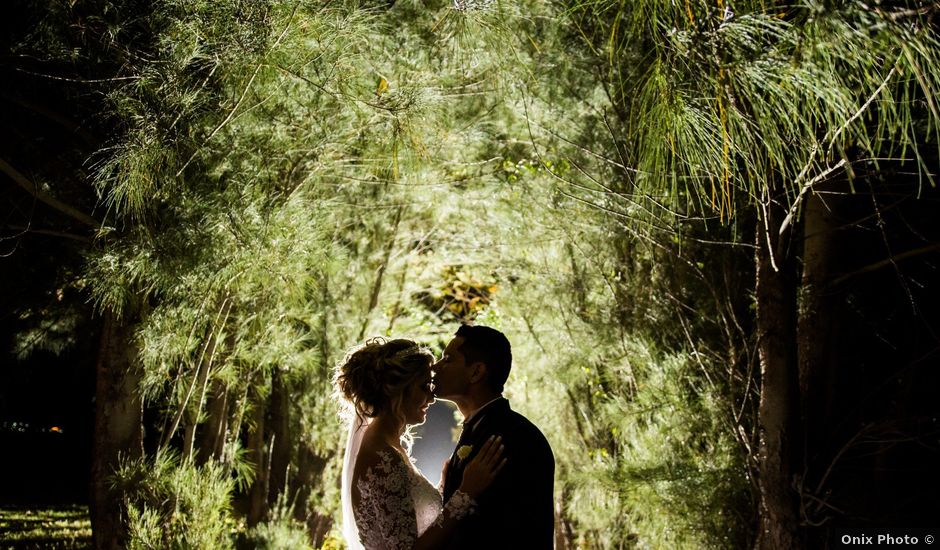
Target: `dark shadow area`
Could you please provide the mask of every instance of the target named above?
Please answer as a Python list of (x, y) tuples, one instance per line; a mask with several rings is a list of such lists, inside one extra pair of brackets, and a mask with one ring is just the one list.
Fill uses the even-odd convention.
[(0, 385), (0, 448), (4, 449), (0, 459), (0, 504), (33, 505), (87, 503), (90, 466), (93, 419), (93, 370), (87, 358), (53, 357), (39, 353), (33, 360), (18, 362), (5, 360)]
[(835, 220), (831, 282), (823, 292), (821, 313), (831, 319), (825, 357), (816, 367), (825, 370), (807, 426), (806, 470), (801, 477), (804, 519), (819, 527), (820, 546), (834, 527), (935, 527), (940, 499), (940, 402), (935, 395), (940, 384), (940, 246), (940, 226), (937, 222), (940, 193), (926, 182), (915, 181), (901, 167), (896, 171), (890, 168), (870, 176), (877, 193), (873, 194), (867, 181), (854, 181), (856, 191), (830, 196), (826, 202)]
[(43, 12), (30, 2), (16, 1), (4, 4), (0, 27), (0, 76), (5, 84), (0, 92), (0, 151), (4, 167), (0, 180), (0, 382), (0, 504), (62, 504), (87, 502), (94, 407), (94, 361), (98, 345), (100, 321), (95, 317), (82, 273), (87, 251), (92, 244), (93, 230), (73, 212), (93, 212), (95, 191), (83, 176), (88, 155), (98, 146), (93, 118), (76, 98), (90, 95), (87, 85), (48, 77), (53, 65), (23, 54), (18, 49), (38, 32)]

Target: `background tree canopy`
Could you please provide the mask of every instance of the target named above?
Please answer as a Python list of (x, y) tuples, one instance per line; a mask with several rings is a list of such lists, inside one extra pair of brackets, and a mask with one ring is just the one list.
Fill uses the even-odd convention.
[[(337, 547), (343, 427), (330, 379), (345, 351), (372, 335), (408, 336), (440, 349), (461, 321), (495, 326), (510, 336), (515, 361), (506, 396), (547, 435), (556, 455), (557, 548), (784, 548), (821, 545), (839, 527), (930, 524), (940, 491), (936, 360), (939, 346), (937, 189), (940, 59), (935, 4), (924, 2), (675, 2), (398, 0), (393, 2), (120, 0), (16, 2), (5, 7), (0, 112), (5, 128), (0, 165), (5, 214), (0, 243), (3, 294), (0, 426), (10, 452), (4, 500), (88, 499), (96, 548)], [(80, 461), (64, 474), (69, 492), (19, 475), (34, 455), (52, 470), (60, 432)]]

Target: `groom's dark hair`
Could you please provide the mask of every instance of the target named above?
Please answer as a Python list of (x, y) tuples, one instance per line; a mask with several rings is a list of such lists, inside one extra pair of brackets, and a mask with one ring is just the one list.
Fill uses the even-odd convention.
[(485, 383), (494, 391), (501, 393), (510, 371), (512, 359), (510, 343), (504, 334), (497, 330), (486, 326), (476, 326), (464, 324), (460, 326), (454, 336), (463, 338), (463, 342), (458, 349), (464, 356), (466, 365), (476, 362), (483, 362), (487, 367), (487, 376)]

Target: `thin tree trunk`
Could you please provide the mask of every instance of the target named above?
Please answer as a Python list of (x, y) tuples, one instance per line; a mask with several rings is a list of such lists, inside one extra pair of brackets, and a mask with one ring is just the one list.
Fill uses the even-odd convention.
[(294, 439), (290, 429), (290, 389), (287, 381), (279, 369), (275, 369), (272, 378), (272, 389), (269, 401), (269, 431), (274, 440), (269, 458), (270, 474), (268, 501), (269, 506), (277, 502), (278, 497), (287, 490), (290, 464), (291, 444)]
[(315, 548), (320, 548), (332, 524), (331, 516), (318, 513), (316, 510), (311, 510), (307, 506), (312, 489), (316, 486), (330, 460), (331, 456), (321, 456), (314, 452), (309, 445), (302, 443), (298, 451), (298, 464), (296, 476), (291, 483), (290, 501), (294, 503), (294, 518), (306, 525), (308, 534)]
[(200, 391), (199, 398), (196, 402), (194, 407), (188, 409), (188, 415), (184, 438), (183, 456), (184, 460), (191, 460), (193, 457), (196, 431), (205, 401), (209, 383), (209, 376), (215, 349), (215, 342), (210, 333), (209, 351), (203, 358), (202, 364), (199, 371), (197, 387)]
[(221, 381), (214, 381), (207, 408), (208, 417), (202, 428), (199, 439), (198, 452), (198, 460), (201, 465), (210, 461), (221, 459), (228, 427), (229, 413), (229, 390)]
[(189, 403), (195, 390), (203, 383), (206, 376), (204, 372), (208, 366), (206, 363), (206, 352), (211, 343), (211, 338), (204, 345), (197, 369), (190, 384), (186, 394), (179, 405), (168, 430), (164, 432), (161, 441), (160, 448), (164, 448), (168, 447), (182, 420), (186, 418), (186, 429), (184, 437), (184, 442), (189, 442), (189, 430), (194, 428), (194, 422), (189, 412)]
[(251, 389), (250, 384), (245, 384), (244, 388), (232, 404), (226, 430), (225, 439), (222, 443), (222, 460), (227, 464), (231, 465), (234, 458), (234, 442), (241, 437), (241, 432), (244, 421), (245, 414), (249, 406), (249, 397)]
[(404, 207), (399, 207), (396, 211), (389, 237), (387, 242), (382, 261), (376, 273), (376, 277), (374, 281), (369, 303), (358, 338), (359, 342), (363, 339), (368, 326), (371, 314), (377, 305), (386, 270), (388, 266), (397, 236), (397, 234)]
[(195, 407), (195, 411), (190, 410), (190, 418), (185, 431), (183, 458), (192, 461), (195, 443), (195, 436), (201, 414), (205, 405), (210, 379), (210, 375), (218, 349), (218, 336), (215, 331), (221, 332), (226, 323), (231, 312), (231, 304), (227, 296), (223, 301), (217, 316), (207, 335), (208, 339), (203, 349), (203, 353), (200, 362), (200, 369), (198, 377), (199, 397)]
[(568, 514), (567, 506), (570, 501), (567, 488), (563, 486), (561, 496), (555, 507), (555, 525), (554, 546), (555, 550), (571, 550), (576, 548), (573, 523)]
[[(834, 209), (842, 195), (828, 193), (824, 201), (817, 188), (806, 202), (804, 213), (803, 236), (803, 262), (798, 325), (797, 329), (801, 423), (804, 436), (804, 467), (808, 475), (804, 482), (815, 484), (830, 460), (832, 450), (827, 442), (835, 368), (832, 346), (837, 328), (833, 320), (834, 299), (828, 286), (831, 281), (835, 233), (838, 226)], [(811, 508), (802, 510), (804, 514), (813, 515)]]
[(395, 324), (401, 312), (401, 306), (406, 282), (410, 266), (408, 261), (400, 272), (397, 283), (397, 297), (389, 318), (389, 323), (386, 329), (386, 334), (391, 334)]
[(250, 528), (265, 519), (267, 511), (268, 479), (268, 459), (265, 424), (266, 403), (261, 397), (261, 385), (265, 383), (263, 379), (256, 382), (252, 407), (252, 419), (253, 429), (249, 432), (248, 443), (248, 460), (255, 465), (256, 471), (255, 477), (250, 489), (249, 497), (248, 522)]
[(797, 498), (793, 486), (792, 456), (796, 415), (795, 394), (797, 387), (795, 328), (795, 292), (785, 255), (769, 249), (768, 234), (776, 239), (784, 213), (772, 203), (766, 211), (766, 226), (757, 228), (756, 283), (758, 346), (761, 372), (761, 387), (758, 417), (759, 443), (758, 457), (759, 517), (759, 530), (756, 547), (760, 549), (774, 550), (799, 548)]
[(121, 458), (134, 459), (143, 456), (142, 401), (138, 391), (141, 377), (133, 341), (134, 323), (125, 318), (119, 319), (111, 312), (106, 311), (96, 367), (96, 410), (94, 432), (90, 509), (94, 544), (97, 549), (119, 549), (125, 546), (127, 533), (120, 497), (110, 489), (110, 479)]

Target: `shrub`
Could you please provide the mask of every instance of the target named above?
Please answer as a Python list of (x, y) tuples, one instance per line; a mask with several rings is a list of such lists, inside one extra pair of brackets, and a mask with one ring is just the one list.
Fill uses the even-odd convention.
[(213, 462), (199, 467), (189, 461), (181, 461), (174, 451), (160, 451), (152, 460), (146, 459), (123, 461), (113, 478), (114, 489), (122, 495), (128, 521), (129, 535), (128, 548), (132, 550), (181, 548), (192, 549), (212, 549), (231, 548), (234, 521), (230, 514), (230, 497), (234, 487), (234, 481), (225, 469)]

